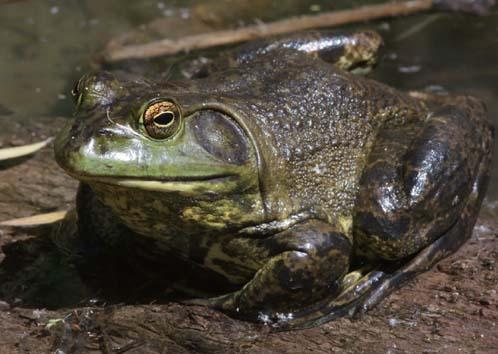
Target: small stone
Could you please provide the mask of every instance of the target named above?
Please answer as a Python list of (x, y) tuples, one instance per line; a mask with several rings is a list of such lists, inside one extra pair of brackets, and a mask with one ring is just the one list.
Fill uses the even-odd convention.
[(400, 321), (394, 318), (390, 318), (388, 321), (389, 326), (392, 328), (396, 327), (400, 322)]

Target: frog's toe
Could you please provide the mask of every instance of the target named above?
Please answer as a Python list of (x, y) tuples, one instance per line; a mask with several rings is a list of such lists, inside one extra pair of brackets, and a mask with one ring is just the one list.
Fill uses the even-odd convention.
[(354, 308), (351, 313), (352, 317), (358, 319), (362, 318), (365, 314), (377, 305), (383, 298), (392, 291), (388, 289), (392, 286), (390, 276), (384, 279), (363, 298), (360, 300), (358, 302)]

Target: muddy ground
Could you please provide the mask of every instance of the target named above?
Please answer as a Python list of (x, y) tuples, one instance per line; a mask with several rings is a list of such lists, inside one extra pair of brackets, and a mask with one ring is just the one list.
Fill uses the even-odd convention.
[[(294, 332), (272, 333), (265, 327), (235, 320), (209, 309), (172, 303), (158, 304), (151, 301), (130, 305), (108, 302), (91, 292), (86, 293), (75, 272), (65, 263), (58, 260), (50, 261), (54, 253), (48, 236), (49, 228), (18, 229), (6, 227), (0, 229), (0, 353), (49, 353), (58, 350), (62, 353), (237, 353), (274, 352), (297, 353), (309, 352), (322, 353), (498, 353), (498, 221), (484, 212), (479, 219), (472, 238), (458, 252), (383, 301), (380, 306), (359, 320), (343, 318), (316, 328)], [(71, 206), (77, 184), (64, 174), (54, 162), (51, 147), (47, 147), (32, 158), (0, 166), (0, 221), (23, 216), (63, 209)], [(2, 123), (12, 141), (3, 141), (4, 146), (21, 144), (51, 136), (66, 120), (40, 119), (32, 126), (20, 122)], [(47, 262), (56, 263), (47, 268)]]

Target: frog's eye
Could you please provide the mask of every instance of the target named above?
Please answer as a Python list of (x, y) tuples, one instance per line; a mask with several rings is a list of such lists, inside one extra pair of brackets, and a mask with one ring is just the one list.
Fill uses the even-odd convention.
[(162, 101), (158, 102), (155, 102), (149, 105), (144, 112), (143, 117), (143, 123), (146, 131), (152, 138), (159, 139), (167, 139), (174, 135), (178, 130), (180, 126), (181, 115), (177, 105), (170, 101)]

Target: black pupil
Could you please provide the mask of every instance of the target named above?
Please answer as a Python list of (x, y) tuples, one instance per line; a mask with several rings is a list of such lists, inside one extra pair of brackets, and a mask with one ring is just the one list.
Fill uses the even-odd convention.
[(174, 119), (174, 114), (175, 113), (167, 111), (169, 112), (165, 112), (161, 113), (155, 117), (154, 118), (154, 123), (158, 125), (167, 125), (171, 123)]

